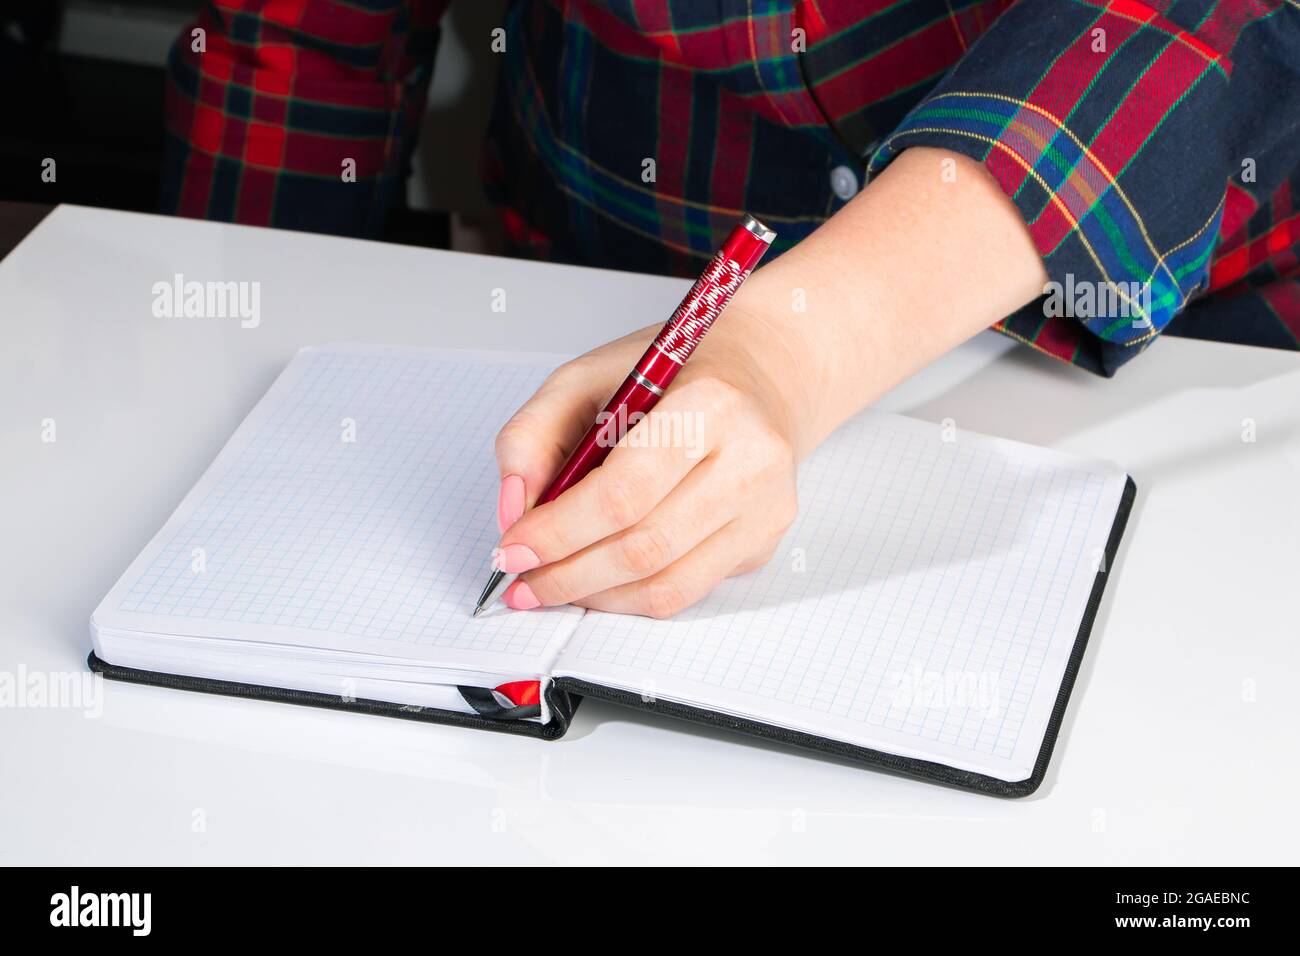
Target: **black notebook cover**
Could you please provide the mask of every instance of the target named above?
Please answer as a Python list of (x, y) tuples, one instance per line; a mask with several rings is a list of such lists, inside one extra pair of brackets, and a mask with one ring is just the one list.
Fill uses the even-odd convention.
[(921, 759), (908, 758), (687, 705), (663, 701), (646, 701), (639, 695), (570, 678), (560, 678), (547, 684), (546, 697), (552, 715), (549, 724), (523, 720), (503, 720), (446, 710), (362, 699), (349, 700), (340, 696), (139, 670), (109, 664), (91, 653), (88, 658), (90, 669), (111, 679), (156, 686), (319, 707), (497, 731), (554, 740), (563, 736), (583, 695), (838, 756), (876, 769), (997, 796), (1020, 797), (1034, 793), (1043, 781), (1119, 544), (1135, 499), (1136, 487), (1131, 477), (1127, 480), (1105, 549), (1104, 562), (1095, 579), (1032, 774), (1025, 780), (1011, 782)]
[(335, 695), (141, 670), (114, 665), (104, 661), (91, 651), (88, 660), (89, 669), (109, 679), (177, 689), (333, 709), (411, 720), (476, 728), (553, 740), (563, 736), (567, 730), (579, 701), (551, 682), (547, 686), (546, 699), (551, 711), (551, 721), (545, 724), (530, 720), (496, 719), (448, 710), (364, 699), (351, 699)]

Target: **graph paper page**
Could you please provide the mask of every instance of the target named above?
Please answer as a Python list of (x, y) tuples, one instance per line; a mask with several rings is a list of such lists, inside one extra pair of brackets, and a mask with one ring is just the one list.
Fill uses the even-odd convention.
[(291, 362), (152, 542), (125, 573), (94, 614), (95, 628), (332, 650), (377, 666), (401, 661), (542, 675), (582, 614), (572, 607), (517, 615), (501, 608), (476, 620), (469, 613), (490, 569), (491, 551), (497, 540), (495, 515), (498, 478), (493, 451), (494, 434), (560, 359), (547, 357), (343, 345), (304, 350)]
[(799, 482), (801, 513), (767, 567), (723, 583), (710, 597), (669, 621), (590, 612), (556, 663), (555, 673), (838, 740), (1013, 780), (1030, 777), (1127, 479), (1119, 469), (1046, 450), (881, 413), (868, 413), (843, 427), (803, 465)]

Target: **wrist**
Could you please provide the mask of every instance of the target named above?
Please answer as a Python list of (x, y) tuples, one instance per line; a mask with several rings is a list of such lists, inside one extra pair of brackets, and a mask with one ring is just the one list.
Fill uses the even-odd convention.
[(833, 382), (841, 377), (834, 365), (833, 350), (825, 339), (825, 330), (810, 322), (799, 288), (789, 288), (780, 278), (766, 276), (772, 267), (754, 274), (736, 295), (714, 333), (721, 341), (718, 348), (732, 351), (734, 364), (749, 370), (747, 388), (769, 407), (769, 416), (788, 441), (799, 459), (806, 457), (842, 420), (834, 420), (833, 410), (837, 402)]

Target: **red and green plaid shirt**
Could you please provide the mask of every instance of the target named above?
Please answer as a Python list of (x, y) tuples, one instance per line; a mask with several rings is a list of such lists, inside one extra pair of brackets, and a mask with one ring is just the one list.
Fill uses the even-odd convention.
[[(777, 252), (810, 233), (904, 148), (923, 144), (960, 152), (983, 162), (1022, 212), (1051, 277), (1077, 307), (1073, 316), (1036, 302), (998, 324), (1002, 331), (1054, 356), (1108, 375), (1164, 332), (1296, 349), (1300, 332), (1300, 0), (607, 0), (520, 0), (510, 7), (495, 42), (502, 66), (485, 156), (488, 184), (515, 247), (550, 259), (642, 271), (695, 275), (744, 209), (778, 230)], [(200, 16), (205, 50), (185, 31), (170, 56), (164, 208), (183, 215), (347, 234), (375, 234), (406, 171), (431, 72), (438, 22), (448, 0), (209, 0)], [(1069, 296), (1084, 287), (1121, 290), (1088, 306)]]

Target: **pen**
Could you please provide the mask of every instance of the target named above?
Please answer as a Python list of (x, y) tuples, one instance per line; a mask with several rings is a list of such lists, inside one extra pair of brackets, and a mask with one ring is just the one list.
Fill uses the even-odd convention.
[[(768, 249), (776, 234), (751, 215), (745, 215), (726, 240), (593, 424), (536, 503), (540, 505), (552, 501), (596, 468), (622, 437), (617, 431), (624, 424), (637, 422), (652, 409), (738, 288)], [(507, 574), (495, 567), (473, 610), (476, 617), (490, 605)]]

